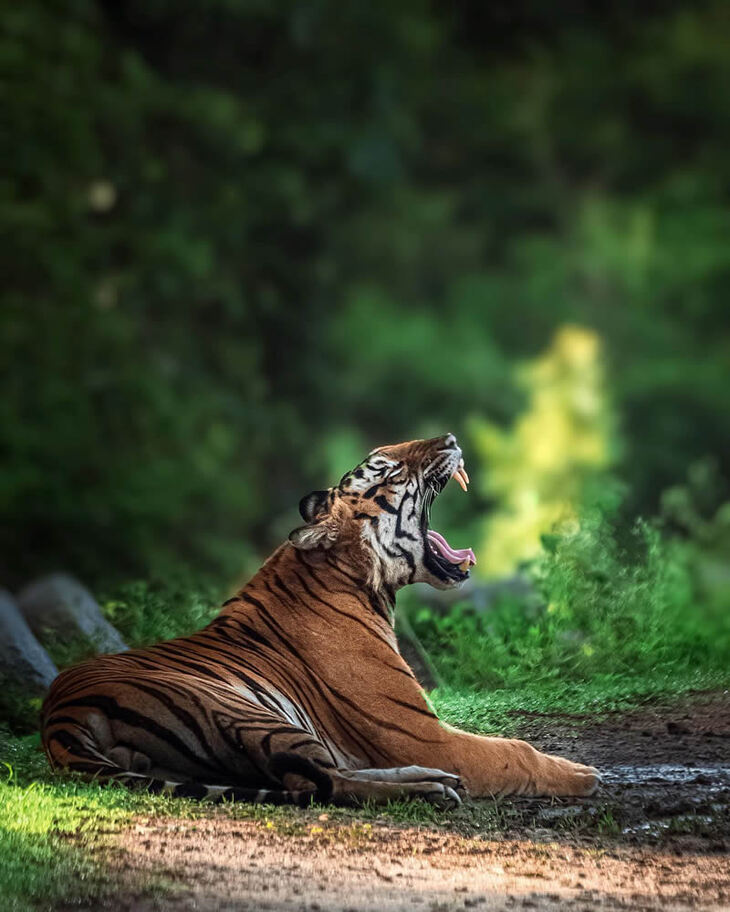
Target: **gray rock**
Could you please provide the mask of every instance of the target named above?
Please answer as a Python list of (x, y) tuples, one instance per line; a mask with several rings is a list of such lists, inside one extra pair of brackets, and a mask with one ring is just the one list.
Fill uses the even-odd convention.
[(0, 590), (0, 679), (5, 690), (11, 688), (27, 698), (41, 697), (58, 674), (58, 670), (48, 654), (35, 637), (11, 595), (4, 590)]
[(81, 640), (88, 642), (99, 652), (121, 652), (128, 648), (117, 630), (103, 617), (99, 605), (89, 591), (76, 580), (67, 574), (57, 573), (40, 579), (24, 588), (17, 597), (18, 604), (30, 628), (42, 643), (50, 637), (61, 643), (66, 644)]

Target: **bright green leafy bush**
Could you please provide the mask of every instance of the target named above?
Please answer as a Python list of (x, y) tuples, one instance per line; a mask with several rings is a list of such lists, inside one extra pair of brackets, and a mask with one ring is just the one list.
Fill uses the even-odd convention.
[(573, 531), (544, 537), (544, 552), (529, 570), (536, 589), (532, 598), (503, 597), (482, 612), (465, 602), (443, 616), (428, 609), (411, 608), (411, 622), (447, 683), (455, 688), (510, 689), (607, 679), (662, 679), (662, 689), (678, 689), (702, 672), (717, 681), (726, 680), (730, 666), (730, 613), (704, 601), (694, 573), (692, 544), (676, 539), (664, 539), (655, 527), (639, 521), (625, 541), (614, 522), (597, 512), (587, 514)]

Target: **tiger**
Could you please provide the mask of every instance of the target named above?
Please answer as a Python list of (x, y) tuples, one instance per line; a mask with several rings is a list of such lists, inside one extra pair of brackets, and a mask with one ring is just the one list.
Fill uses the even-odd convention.
[(458, 806), (464, 797), (531, 796), (588, 796), (601, 781), (597, 768), (540, 752), (525, 741), (469, 734), (441, 720), (400, 652), (394, 629), (396, 591), (420, 581), (442, 590), (461, 586), (476, 560), (472, 549), (455, 549), (430, 526), (431, 505), (452, 478), (466, 490), (469, 479), (456, 437), (451, 433), (434, 438), (378, 447), (334, 486), (304, 496), (298, 507), (303, 520), (206, 627), (192, 635), (114, 655), (101, 655), (63, 671), (53, 683), (42, 708), (42, 743), (52, 768), (180, 797), (304, 805), (313, 803), (347, 805), (419, 798), (446, 810)]

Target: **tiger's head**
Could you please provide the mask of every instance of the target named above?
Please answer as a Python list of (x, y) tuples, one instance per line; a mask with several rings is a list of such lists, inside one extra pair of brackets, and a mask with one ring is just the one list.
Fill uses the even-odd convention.
[(453, 549), (442, 535), (429, 528), (431, 504), (450, 479), (454, 478), (466, 492), (468, 481), (461, 450), (453, 433), (439, 437), (376, 448), (334, 487), (313, 492), (301, 500), (299, 510), (306, 524), (290, 533), (289, 540), (294, 547), (305, 550), (319, 549), (347, 562), (376, 589), (385, 586), (394, 589), (413, 582), (426, 582), (439, 589), (457, 587), (469, 577), (469, 568), (477, 562), (471, 549)]

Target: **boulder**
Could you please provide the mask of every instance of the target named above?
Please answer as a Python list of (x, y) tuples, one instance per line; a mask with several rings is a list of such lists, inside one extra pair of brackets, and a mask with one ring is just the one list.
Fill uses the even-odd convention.
[(27, 698), (42, 697), (52, 682), (58, 674), (58, 670), (48, 654), (34, 635), (11, 595), (6, 590), (0, 590), (0, 681), (4, 690), (11, 689)]
[(98, 652), (114, 653), (124, 651), (128, 648), (117, 630), (103, 617), (100, 607), (89, 591), (70, 575), (57, 573), (42, 578), (26, 586), (17, 597), (18, 605), (32, 631), (42, 643), (52, 641), (67, 645), (81, 641), (89, 644)]

